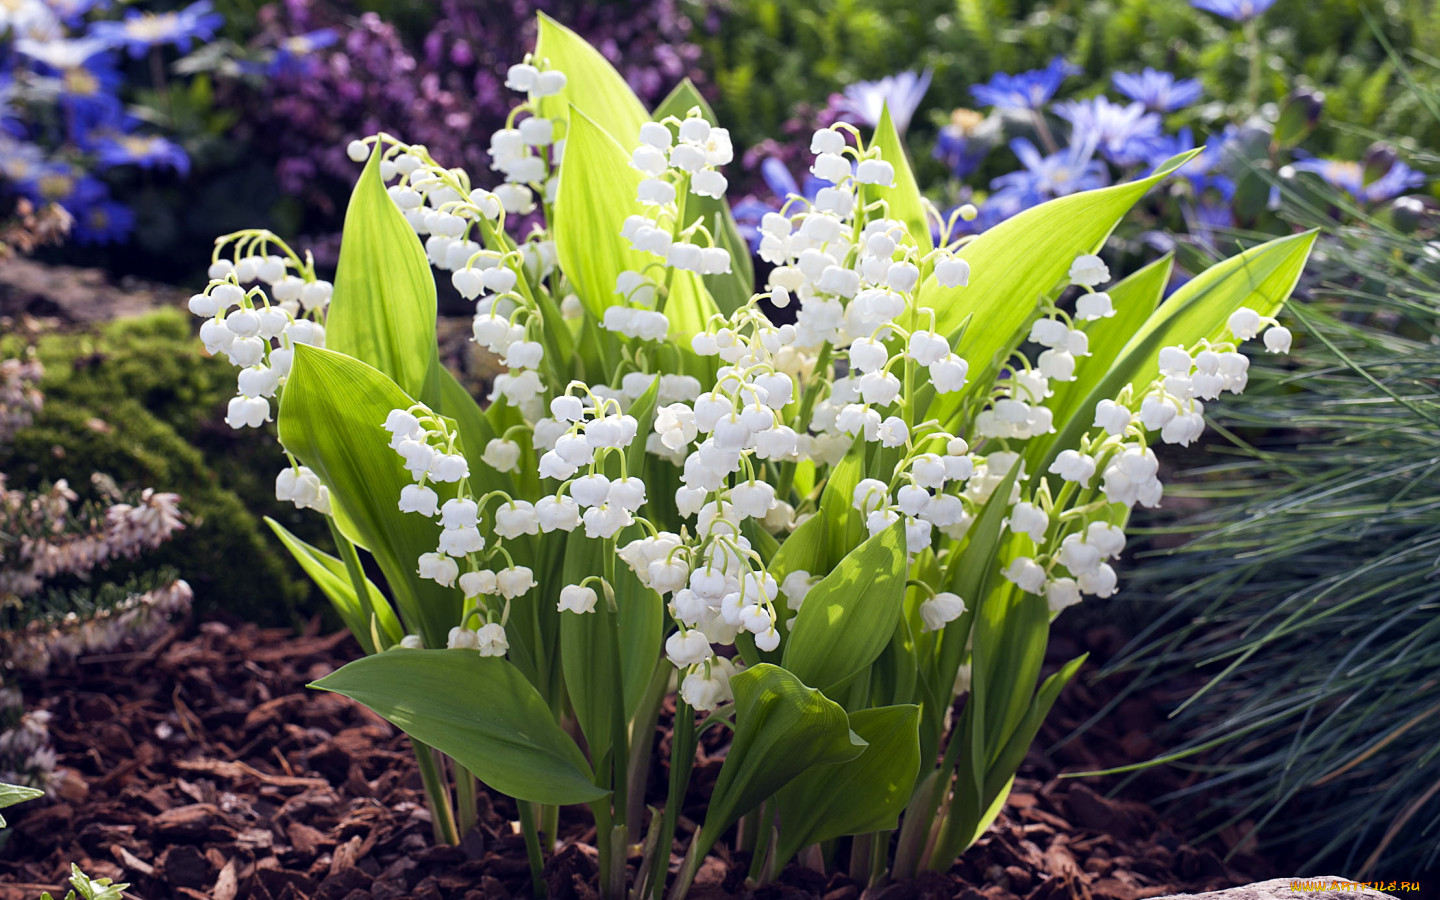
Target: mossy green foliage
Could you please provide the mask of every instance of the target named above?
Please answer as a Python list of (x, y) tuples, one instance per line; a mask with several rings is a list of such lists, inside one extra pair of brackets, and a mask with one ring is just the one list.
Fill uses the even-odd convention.
[[(801, 4), (778, 0), (731, 0), (715, 34), (696, 36), (721, 92), (714, 105), (721, 121), (732, 123), (737, 147), (750, 147), (767, 138), (784, 139), (781, 126), (799, 103), (822, 107), (830, 94), (855, 81), (876, 79), (900, 71), (932, 67), (935, 77), (911, 131), (927, 133), (919, 156), (928, 156), (927, 109), (944, 118), (952, 108), (974, 106), (967, 89), (999, 71), (1012, 73), (1042, 67), (1058, 55), (1085, 70), (1066, 84), (1062, 96), (1087, 96), (1110, 89), (1110, 74), (1149, 66), (1200, 79), (1213, 106), (1190, 113), (1201, 131), (1242, 104), (1247, 89), (1249, 49), (1241, 26), (1191, 7), (1188, 0), (823, 0)], [(1363, 10), (1368, 5), (1383, 36), (1402, 54), (1440, 55), (1440, 7), (1431, 0), (1395, 0), (1380, 9), (1361, 0), (1281, 0), (1257, 21), (1264, 50), (1260, 102), (1279, 101), (1298, 87), (1325, 92), (1325, 123), (1307, 146), (1316, 154), (1356, 158), (1372, 139), (1364, 130), (1414, 138), (1418, 146), (1440, 145), (1440, 123), (1423, 114), (1416, 98), (1394, 71)]]
[[(59, 332), (41, 336), (34, 344), (46, 370), (41, 385), (46, 403), (30, 427), (21, 430), (7, 446), (0, 446), (0, 471), (6, 471), (11, 488), (33, 488), (64, 477), (85, 497), (92, 472), (104, 472), (126, 487), (148, 487), (181, 494), (187, 529), (136, 562), (116, 561), (106, 572), (106, 580), (122, 580), (135, 571), (170, 566), (193, 587), (197, 613), (223, 609), (266, 624), (290, 624), (311, 600), (309, 583), (264, 526), (261, 517), (270, 515), (309, 541), (327, 542), (322, 519), (275, 502), (270, 476), (284, 464), (272, 428), (236, 433), (223, 423), (225, 405), (234, 391), (234, 369), (224, 361), (207, 357), (194, 337), (189, 315), (169, 308), (142, 317), (115, 321), (94, 330)], [(20, 337), (0, 339), (0, 358), (24, 349)]]

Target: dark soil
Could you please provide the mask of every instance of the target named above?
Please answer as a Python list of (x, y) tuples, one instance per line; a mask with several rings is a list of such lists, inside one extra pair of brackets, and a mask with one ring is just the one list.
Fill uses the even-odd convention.
[[(304, 688), (359, 653), (347, 635), (317, 636), (207, 622), (190, 638), (178, 626), (147, 650), (84, 660), (73, 670), (24, 686), (27, 699), (53, 713), (50, 729), (66, 776), (53, 801), (5, 811), (12, 824), (0, 861), (0, 898), (31, 897), (61, 887), (73, 860), (89, 874), (131, 882), (130, 897), (284, 900), (460, 900), (529, 895), (528, 867), (509, 800), (481, 796), (482, 822), (459, 847), (432, 847), (429, 817), (407, 740), (391, 726), (345, 698)], [(1041, 751), (1104, 705), (1099, 692), (1079, 681), (1067, 691), (1022, 769), (1007, 807), (991, 831), (948, 872), (871, 890), (869, 898), (956, 898), (960, 900), (1125, 900), (1221, 887), (1254, 880), (1221, 862), (1226, 845), (1195, 847), (1143, 803), (1105, 798), (1103, 781), (1055, 778), (1055, 774), (1148, 759), (1155, 750), (1146, 735), (1160, 715), (1155, 702), (1128, 700), (1101, 726), (1047, 758)], [(562, 812), (563, 848), (549, 860), (546, 877), (553, 898), (595, 898), (593, 830), (583, 809)], [(840, 874), (827, 878), (793, 864), (754, 897), (859, 900), (862, 887)], [(748, 859), (713, 856), (704, 864), (691, 896), (708, 900), (741, 896)], [(703, 747), (686, 813), (703, 810), (703, 786), (713, 781), (724, 749)], [(1096, 650), (1115, 636), (1095, 631), (1082, 640), (1055, 640), (1057, 658), (1085, 643)], [(1136, 796), (1152, 796), (1168, 786), (1162, 772), (1132, 784)], [(657, 760), (651, 785), (662, 784)]]

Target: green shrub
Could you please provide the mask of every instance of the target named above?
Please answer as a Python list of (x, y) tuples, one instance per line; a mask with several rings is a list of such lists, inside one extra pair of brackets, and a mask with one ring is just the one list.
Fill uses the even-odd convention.
[[(750, 146), (778, 134), (798, 104), (824, 105), (828, 95), (857, 80), (871, 80), (903, 70), (933, 69), (934, 79), (922, 108), (944, 118), (952, 108), (972, 105), (968, 87), (996, 73), (1040, 68), (1058, 54), (1084, 70), (1070, 95), (1088, 95), (1108, 87), (1111, 73), (1151, 66), (1202, 80), (1208, 98), (1220, 101), (1196, 114), (1209, 121), (1223, 120), (1246, 94), (1249, 50), (1241, 28), (1179, 0), (914, 0), (819, 0), (803, 4), (774, 0), (731, 0), (715, 34), (698, 37), (721, 93), (715, 104), (719, 119), (733, 123), (737, 148)], [(1310, 144), (1316, 154), (1358, 158), (1375, 131), (1413, 139), (1417, 146), (1440, 145), (1440, 123), (1423, 114), (1416, 96), (1406, 90), (1367, 21), (1364, 0), (1281, 0), (1259, 20), (1264, 64), (1260, 101), (1278, 101), (1298, 87), (1324, 91), (1328, 128)], [(1372, 15), (1383, 36), (1401, 53), (1440, 55), (1440, 7), (1429, 0), (1396, 0)]]
[[(145, 558), (146, 566), (170, 566), (194, 587), (197, 612), (225, 609), (263, 623), (290, 623), (309, 600), (309, 585), (260, 521), (269, 514), (309, 540), (326, 540), (292, 506), (275, 503), (272, 484), (263, 474), (276, 466), (273, 427), (260, 434), (236, 434), (220, 421), (235, 385), (232, 366), (204, 355), (193, 338), (188, 315), (169, 308), (140, 318), (115, 321), (95, 330), (43, 334), (35, 344), (46, 371), (41, 386), (47, 401), (33, 422), (0, 451), (0, 469), (8, 473), (11, 488), (34, 487), (63, 477), (84, 486), (93, 472), (105, 472), (121, 484), (178, 492), (190, 521), (171, 542)], [(0, 355), (16, 353), (20, 338), (0, 340)], [(122, 562), (116, 566), (117, 577), (125, 577)]]

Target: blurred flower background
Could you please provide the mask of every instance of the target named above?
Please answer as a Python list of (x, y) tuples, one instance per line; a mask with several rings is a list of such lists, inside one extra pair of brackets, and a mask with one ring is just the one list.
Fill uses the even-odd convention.
[[(1139, 177), (1192, 147), (1205, 150), (1143, 201), (1106, 247), (1121, 271), (1175, 252), (1175, 280), (1240, 247), (1309, 226), (1326, 232), (1297, 297), (1303, 304), (1293, 360), (1255, 359), (1256, 407), (1216, 423), (1230, 442), (1198, 449), (1189, 460), (1195, 518), (1153, 521), (1154, 541), (1135, 553), (1175, 554), (1119, 600), (1131, 621), (1154, 624), (1125, 663), (1160, 681), (1194, 669), (1228, 678), (1189, 705), (1166, 740), (1190, 748), (1221, 742), (1214, 755), (1184, 758), (1198, 786), (1175, 801), (1195, 816), (1197, 794), (1218, 826), (1247, 822), (1263, 848), (1349, 873), (1361, 862), (1433, 866), (1440, 846), (1440, 794), (1432, 790), (1438, 717), (1414, 718), (1434, 702), (1433, 659), (1384, 636), (1433, 629), (1433, 498), (1378, 527), (1378, 515), (1436, 449), (1434, 372), (1387, 366), (1389, 356), (1433, 350), (1440, 251), (1434, 214), (1440, 165), (1440, 7), (1431, 0), (795, 0), (132, 0), (0, 0), (0, 247), (33, 259), (0, 261), (0, 358), (50, 400), (7, 431), (0, 452), (4, 489), (17, 497), (42, 498), (103, 471), (125, 490), (175, 491), (189, 520), (146, 560), (194, 587), (196, 606), (282, 622), (320, 608), (289, 561), (271, 547), (259, 516), (269, 512), (306, 539), (324, 543), (233, 460), (267, 450), (274, 432), (238, 437), (218, 424), (231, 390), (226, 367), (195, 350), (188, 318), (164, 307), (137, 319), (78, 318), (46, 292), (80, 266), (102, 269), (101, 283), (159, 282), (151, 306), (178, 307), (205, 270), (214, 234), (261, 224), (314, 247), (321, 270), (331, 267), (355, 166), (344, 156), (348, 141), (382, 129), (428, 147), (438, 161), (488, 174), (487, 146), (510, 108), (503, 73), (532, 38), (537, 9), (562, 20), (601, 50), (652, 108), (688, 78), (731, 129), (737, 153), (728, 196), (744, 231), (793, 194), (813, 198), (817, 185), (807, 170), (811, 131), (841, 119), (872, 126), (886, 106), (906, 143), (923, 193), (960, 234), (978, 233), (1048, 199)], [(1268, 611), (1299, 598), (1366, 597), (1385, 590), (1382, 576), (1360, 564), (1395, 543), (1407, 583), (1388, 603), (1300, 617), (1303, 627), (1266, 631)], [(1379, 673), (1329, 677), (1334, 660), (1382, 645), (1396, 662)], [(1292, 834), (1282, 813), (1320, 789), (1335, 814)], [(1247, 756), (1220, 740), (1228, 724), (1284, 723)], [(442, 328), (442, 346), (473, 388), (485, 380), (484, 361)], [(1281, 524), (1290, 539), (1272, 554), (1236, 561), (1235, 548)], [(1288, 672), (1309, 688), (1304, 705), (1284, 708), (1263, 687)], [(1364, 723), (1379, 685), (1416, 703)], [(1314, 740), (1316, 722), (1347, 722), (1351, 743)], [(1347, 481), (1357, 458), (1380, 473), (1361, 487)], [(1189, 588), (1194, 571), (1207, 572), (1205, 606)], [(1320, 520), (1359, 523), (1341, 535), (1316, 529)], [(1254, 484), (1256, 460), (1281, 474)], [(1280, 445), (1255, 446), (1260, 432), (1280, 435)], [(232, 587), (247, 578), (269, 601)]]

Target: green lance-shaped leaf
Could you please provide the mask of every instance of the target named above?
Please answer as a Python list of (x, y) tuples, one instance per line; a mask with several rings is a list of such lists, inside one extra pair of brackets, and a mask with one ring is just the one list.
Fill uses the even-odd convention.
[(776, 798), (780, 820), (779, 861), (789, 860), (804, 846), (846, 835), (866, 833), (894, 828), (912, 793), (920, 764), (918, 725), (919, 707), (912, 705), (899, 705), (855, 711), (849, 715), (850, 729), (869, 744), (854, 760), (810, 769), (781, 789)]
[(828, 692), (841, 685), (875, 660), (890, 641), (903, 610), (907, 562), (903, 524), (898, 522), (864, 541), (809, 591), (790, 629), (782, 664), (800, 680)]
[(963, 391), (937, 397), (929, 416), (946, 421), (949, 413), (974, 391), (991, 383), (1008, 353), (1026, 337), (1021, 332), (1041, 297), (1064, 285), (1070, 265), (1078, 255), (1096, 252), (1129, 209), (1154, 185), (1197, 154), (1198, 150), (1174, 157), (1145, 179), (1058, 198), (1023, 212), (991, 228), (963, 247), (959, 255), (971, 264), (968, 287), (942, 288), (932, 274), (919, 288), (918, 307), (932, 307), (937, 313), (936, 331), (949, 334), (968, 315), (985, 327), (968, 328), (956, 352), (970, 362), (970, 382)]
[[(371, 624), (358, 597), (345, 564), (342, 560), (319, 549), (298, 538), (273, 519), (266, 517), (265, 521), (300, 566), (325, 595), (352, 634), (356, 635), (363, 645), (367, 644)], [(404, 631), (387, 598), (367, 577), (365, 583), (369, 600), (369, 606), (375, 617), (376, 627), (393, 645), (403, 637)]]
[(346, 213), (333, 297), (326, 322), (326, 347), (353, 357), (378, 369), (413, 397), (423, 396), (438, 352), (436, 341), (436, 295), (432, 272), (418, 237), (389, 196), (379, 172), (380, 153), (373, 151), (355, 186)]
[[(1002, 578), (995, 585), (977, 611), (974, 627), (971, 694), (983, 698), (982, 721), (986, 763), (994, 759), (1024, 715), (1042, 665), (1049, 632), (1050, 614), (1045, 597), (1025, 592)], [(1011, 548), (1002, 553), (1002, 560), (1013, 558), (1015, 551)]]
[[(606, 308), (624, 302), (616, 291), (616, 280), (622, 271), (643, 271), (660, 258), (634, 249), (620, 233), (628, 216), (645, 212), (635, 197), (643, 174), (629, 165), (629, 155), (613, 136), (576, 108), (571, 115), (556, 200), (553, 230), (560, 266), (573, 283), (583, 304), (596, 319), (602, 318)], [(718, 310), (697, 273), (670, 269), (664, 311), (671, 323), (671, 335), (688, 343), (688, 336), (704, 329), (707, 319)]]
[(495, 790), (520, 799), (547, 804), (588, 803), (607, 794), (593, 783), (593, 775), (578, 747), (555, 722), (543, 698), (514, 666), (501, 657), (484, 657), (470, 650), (396, 650), (361, 658), (309, 686), (355, 699), (416, 739), (450, 756)]
[[(570, 107), (578, 110), (625, 147), (637, 143), (640, 126), (651, 119), (644, 106), (625, 80), (601, 54), (580, 36), (541, 11), (537, 16), (538, 30), (535, 53), (548, 67), (565, 73), (567, 83), (559, 93), (540, 99), (540, 110), (543, 116), (564, 121), (570, 118)], [(567, 141), (567, 156), (571, 146)]]
[(1158, 376), (1158, 354), (1162, 347), (1178, 344), (1189, 346), (1204, 338), (1215, 342), (1228, 333), (1228, 317), (1241, 307), (1249, 307), (1263, 316), (1275, 316), (1293, 291), (1318, 233), (1310, 231), (1269, 241), (1210, 267), (1176, 290), (1129, 338), (1094, 387), (1079, 402), (1068, 421), (1056, 416), (1057, 430), (1047, 454), (1032, 472), (1043, 475), (1060, 451), (1078, 446), (1082, 436), (1093, 426), (1091, 414), (1099, 400), (1116, 397), (1126, 384), (1139, 391)]
[[(755, 291), (754, 272), (749, 246), (740, 233), (726, 198), (703, 197), (691, 194), (685, 198), (685, 217), (690, 220), (701, 218), (709, 231), (731, 256), (731, 273), (703, 276), (704, 283), (722, 312), (729, 314), (747, 302)], [(719, 123), (713, 111), (690, 80), (686, 77), (655, 110), (654, 118), (657, 122), (670, 115), (683, 120), (692, 108), (699, 108), (703, 118), (713, 126)]]
[(922, 254), (928, 253), (934, 248), (929, 218), (903, 143), (894, 126), (890, 111), (886, 102), (872, 138), (872, 144), (880, 150), (882, 159), (892, 164), (895, 170), (894, 185), (890, 187), (866, 186), (866, 196), (886, 201), (890, 218), (904, 222)]
[[(626, 721), (633, 714), (654, 674), (660, 652), (665, 607), (657, 592), (645, 587), (625, 564), (615, 566), (615, 589), (619, 621), (619, 667), (623, 684), (619, 692), (608, 675), (615, 667), (616, 623), (602, 596), (593, 613), (577, 614), (563, 611), (560, 615), (561, 659), (568, 694), (595, 759), (611, 745), (614, 703), (623, 702)], [(561, 579), (564, 584), (578, 584), (585, 577), (604, 574), (605, 542), (587, 537), (579, 528), (567, 537)]]
[[(4, 783), (0, 785), (0, 808), (5, 808), (43, 796), (43, 790), (28, 787)], [(6, 820), (0, 815), (0, 828), (6, 827)]]
[[(462, 598), (457, 590), (417, 576), (418, 556), (437, 549), (439, 523), (423, 516), (399, 512), (398, 502), (401, 489), (413, 482), (400, 457), (389, 446), (383, 424), (391, 409), (412, 407), (414, 401), (383, 373), (358, 360), (333, 351), (302, 345), (297, 348), (294, 363), (280, 402), (279, 437), (284, 447), (317, 473), (329, 489), (348, 536), (375, 555), (407, 629), (420, 632), (427, 646), (443, 646), (449, 628), (458, 623)], [(444, 500), (447, 485), (434, 486)]]
[[(959, 595), (968, 606), (967, 612), (943, 628), (933, 666), (924, 675), (928, 695), (935, 701), (924, 706), (921, 727), (921, 747), (924, 758), (933, 759), (937, 751), (944, 725), (944, 715), (952, 700), (954, 682), (968, 645), (977, 610), (989, 593), (992, 582), (999, 578), (997, 560), (1002, 538), (1002, 526), (1009, 508), (1008, 500), (1020, 470), (1018, 462), (996, 488), (968, 532), (967, 541), (958, 555), (953, 555), (945, 571), (947, 589)], [(977, 703), (973, 695), (966, 715)]]
[(851, 731), (846, 711), (819, 691), (809, 687), (784, 669), (764, 662), (735, 674), (730, 682), (735, 698), (735, 735), (718, 778), (702, 830), (697, 854), (702, 856), (731, 823), (770, 797), (800, 774), (811, 768), (856, 759), (866, 747), (865, 741)]
[[(993, 760), (988, 761), (983, 778), (977, 782), (961, 767), (950, 811), (955, 823), (945, 828), (932, 858), (932, 868), (944, 870), (956, 856), (975, 843), (997, 816), (1012, 785), (1016, 771), (1058, 696), (1087, 657), (1083, 655), (1068, 662), (1044, 681), (1031, 700), (1023, 720), (1011, 733)], [(970, 724), (968, 715), (962, 724), (962, 730)]]

